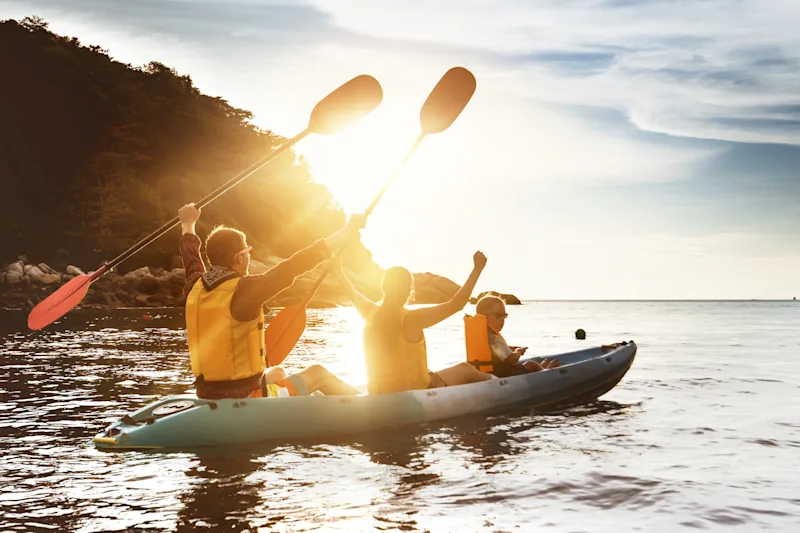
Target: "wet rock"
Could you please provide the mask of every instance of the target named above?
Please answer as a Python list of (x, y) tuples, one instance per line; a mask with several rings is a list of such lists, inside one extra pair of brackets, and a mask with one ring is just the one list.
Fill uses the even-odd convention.
[[(122, 275), (115, 270), (110, 271), (93, 283), (81, 306), (99, 307), (168, 306), (185, 306), (185, 272), (179, 261), (173, 261), (171, 270), (155, 267), (142, 267)], [(28, 300), (36, 302), (43, 300), (60, 285), (77, 276), (93, 274), (93, 270), (85, 273), (79, 266), (68, 265), (62, 275), (45, 263), (31, 264), (21, 257), (0, 270), (0, 307), (25, 308)], [(458, 290), (460, 286), (446, 278), (429, 273), (414, 274), (417, 303), (439, 303), (449, 300)], [(295, 280), (295, 284), (272, 299), (267, 305), (277, 307), (303, 301), (323, 270), (319, 268)], [(349, 301), (335, 276), (327, 276), (312, 300), (310, 307), (323, 308), (341, 305), (349, 305)], [(368, 274), (358, 273), (345, 266), (348, 276), (360, 293), (377, 302), (381, 297), (380, 284), (380, 272)], [(272, 268), (284, 259), (276, 256), (264, 256), (262, 261), (251, 261), (251, 274), (259, 274)]]
[(21, 271), (14, 270), (6, 272), (5, 283), (10, 284), (17, 284), (22, 282), (25, 277)]
[(80, 268), (70, 265), (66, 267), (66, 274), (73, 276), (85, 275), (85, 274)]
[(32, 265), (25, 265), (24, 270), (25, 275), (32, 281), (39, 281), (44, 274), (44, 273), (38, 266)]
[(147, 276), (153, 276), (148, 266), (146, 266), (129, 272), (123, 276), (124, 281), (128, 283), (134, 284), (144, 277)]
[(136, 283), (135, 287), (138, 292), (151, 295), (156, 293), (160, 289), (161, 285), (157, 278), (151, 275), (145, 275), (140, 278)]
[(46, 264), (44, 263), (40, 263), (36, 266), (45, 274), (57, 274), (57, 272)]
[(171, 270), (167, 276), (168, 282), (174, 285), (181, 286), (185, 285), (185, 270), (182, 268), (176, 268)]
[(40, 277), (38, 281), (42, 284), (46, 285), (61, 284), (61, 275), (57, 273), (53, 273), (51, 274), (45, 274)]

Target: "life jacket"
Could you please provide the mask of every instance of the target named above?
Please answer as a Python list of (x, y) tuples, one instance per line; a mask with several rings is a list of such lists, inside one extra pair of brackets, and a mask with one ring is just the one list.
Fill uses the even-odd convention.
[(420, 342), (408, 342), (403, 333), (403, 324), (410, 311), (403, 309), (396, 315), (387, 317), (379, 306), (366, 320), (363, 337), (364, 341), (365, 363), (368, 378), (367, 387), (370, 394), (382, 394), (403, 391), (427, 389), (430, 383), (427, 364), (426, 340), (423, 332)]
[(204, 278), (197, 281), (186, 298), (186, 321), (188, 342), (192, 371), (199, 381), (212, 382), (235, 381), (253, 379), (253, 383), (257, 386), (257, 377), (263, 373), (266, 367), (263, 317), (260, 312), (258, 317), (248, 321), (241, 322), (232, 317), (230, 307), (233, 296), (242, 277), (237, 276), (230, 279), (223, 279), (219, 282), (209, 285)]
[(494, 369), (489, 339), (489, 335), (490, 331), (503, 339), (502, 335), (488, 326), (486, 315), (478, 314), (471, 316), (465, 314), (464, 318), (466, 349), (466, 361), (480, 371), (488, 373), (492, 373)]

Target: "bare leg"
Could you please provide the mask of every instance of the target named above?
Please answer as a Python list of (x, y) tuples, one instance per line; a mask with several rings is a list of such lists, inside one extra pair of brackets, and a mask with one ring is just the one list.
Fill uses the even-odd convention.
[(310, 394), (318, 390), (327, 395), (356, 395), (361, 394), (359, 390), (343, 381), (320, 365), (313, 365), (296, 374), (302, 377)]
[(496, 378), (493, 375), (479, 371), (468, 363), (464, 362), (441, 370), (436, 372), (448, 386), (486, 381)]
[(544, 368), (541, 364), (535, 361), (528, 361), (523, 364), (523, 365), (529, 372), (534, 373), (532, 372), (537, 372), (543, 370)]
[(279, 366), (274, 366), (276, 367), (271, 367), (264, 372), (264, 375), (267, 382), (272, 383), (282, 379), (285, 379), (287, 376), (283, 368)]

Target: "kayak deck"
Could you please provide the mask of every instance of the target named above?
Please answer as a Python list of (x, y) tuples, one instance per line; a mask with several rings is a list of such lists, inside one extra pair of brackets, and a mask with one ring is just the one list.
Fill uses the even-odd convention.
[(92, 440), (98, 449), (113, 451), (144, 449), (174, 449), (247, 444), (270, 441), (292, 441), (338, 437), (398, 426), (447, 419), (471, 414), (492, 412), (523, 406), (534, 409), (545, 409), (592, 401), (611, 389), (620, 381), (632, 364), (637, 351), (633, 341), (549, 356), (560, 360), (560, 366), (555, 369), (477, 383), (426, 390), (418, 390), (379, 395), (330, 396), (318, 395), (295, 397), (206, 400), (191, 394), (171, 396), (155, 401), (114, 423)]

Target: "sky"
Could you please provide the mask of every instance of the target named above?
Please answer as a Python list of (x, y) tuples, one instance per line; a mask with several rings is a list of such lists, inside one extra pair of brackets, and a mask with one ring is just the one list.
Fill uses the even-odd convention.
[(254, 123), (288, 137), (303, 131), (314, 103), (350, 78), (366, 72), (383, 84), (384, 102), (369, 116), (341, 134), (308, 137), (297, 148), (310, 162), (316, 181), (326, 184), (347, 213), (363, 212), (419, 133), (419, 109), (440, 77), (452, 66), (468, 67), (477, 78), (477, 91), (463, 113), (446, 132), (428, 136), (368, 221), (362, 238), (380, 266), (404, 265), (413, 271), (440, 273), (462, 284), (471, 270), (473, 251), (482, 250), (489, 259), (477, 289), (509, 292), (525, 299), (783, 299), (800, 295), (800, 11), (797, 0), (422, 0), (137, 0), (0, 0), (0, 19), (41, 16), (54, 30), (106, 48), (112, 57), (137, 67), (155, 59), (191, 77), (200, 90), (255, 113)]

